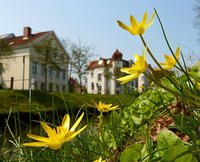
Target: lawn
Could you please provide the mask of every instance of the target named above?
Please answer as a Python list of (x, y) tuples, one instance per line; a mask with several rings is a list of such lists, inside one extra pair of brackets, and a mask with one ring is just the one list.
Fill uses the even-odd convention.
[(101, 101), (107, 103), (111, 103), (115, 105), (119, 105), (120, 107), (124, 107), (129, 105), (129, 104), (133, 102), (134, 98), (134, 97), (127, 94), (113, 95), (109, 95), (87, 94), (64, 93), (56, 92), (58, 93), (46, 93), (38, 91), (32, 91), (31, 94), (31, 98), (29, 97), (30, 95), (29, 91), (15, 90), (0, 90), (0, 114), (7, 114), (12, 108), (12, 111), (22, 112), (26, 112), (51, 111), (54, 109), (60, 110), (60, 111), (68, 109), (75, 109), (79, 110), (81, 108), (90, 108), (93, 103), (94, 100), (96, 102)]

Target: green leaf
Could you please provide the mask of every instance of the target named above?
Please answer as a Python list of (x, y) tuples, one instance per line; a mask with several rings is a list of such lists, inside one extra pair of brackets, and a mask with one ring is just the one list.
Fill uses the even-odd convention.
[(143, 119), (142, 116), (135, 113), (136, 114), (132, 114), (132, 116), (131, 116), (134, 123), (138, 125), (140, 125), (141, 124)]
[(187, 116), (181, 115), (176, 115), (175, 117), (174, 115), (175, 123), (175, 127), (180, 131), (183, 133), (188, 135), (192, 140), (192, 141), (196, 141), (198, 136), (198, 129), (200, 126), (200, 121), (197, 120)]
[(167, 149), (161, 161), (162, 162), (198, 162), (198, 161), (192, 154), (189, 150), (189, 149), (182, 145), (174, 145), (176, 146), (171, 146), (171, 147)]
[(143, 147), (143, 145), (141, 144), (134, 144), (130, 146), (125, 149), (122, 153), (120, 157), (120, 162), (137, 162), (138, 160), (139, 158), (140, 160), (141, 154), (141, 150)]
[(158, 150), (160, 155), (162, 156), (169, 147), (177, 145), (181, 145), (184, 146), (184, 144), (182, 140), (175, 134), (172, 131), (168, 130), (164, 130), (160, 132), (157, 139)]

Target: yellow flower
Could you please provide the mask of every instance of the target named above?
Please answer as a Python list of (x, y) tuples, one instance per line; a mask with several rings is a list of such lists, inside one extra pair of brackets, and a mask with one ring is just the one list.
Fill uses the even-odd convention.
[[(160, 63), (160, 65), (161, 65), (163, 69), (167, 69), (168, 70), (175, 66), (177, 62), (174, 57), (175, 56), (171, 56), (165, 55), (164, 56), (166, 60), (164, 63)], [(179, 60), (180, 50), (179, 46), (176, 50), (175, 55), (176, 59)]]
[(200, 90), (200, 82), (198, 82), (197, 85), (197, 89)]
[(75, 131), (76, 128), (79, 124), (83, 117), (84, 113), (83, 113), (74, 124), (71, 128), (72, 129), (69, 129), (70, 125), (70, 117), (67, 113), (64, 117), (62, 121), (62, 125), (57, 127), (53, 129), (43, 122), (41, 122), (41, 125), (45, 132), (47, 133), (48, 137), (44, 137), (32, 134), (27, 134), (28, 137), (33, 139), (36, 140), (37, 140), (37, 142), (25, 143), (22, 145), (27, 146), (41, 147), (45, 146), (50, 148), (51, 149), (56, 150), (60, 148), (65, 142), (70, 141), (77, 135), (84, 130), (87, 126), (87, 125), (77, 131)]
[(145, 31), (148, 28), (152, 25), (154, 21), (153, 19), (155, 15), (155, 11), (154, 13), (150, 19), (151, 20), (147, 21), (148, 17), (147, 13), (146, 11), (143, 17), (142, 22), (138, 22), (131, 14), (130, 18), (131, 26), (128, 26), (121, 22), (122, 21), (117, 21), (119, 26), (131, 33), (133, 35), (142, 35)]
[(138, 76), (142, 73), (146, 71), (146, 69), (148, 66), (146, 62), (146, 51), (144, 54), (144, 51), (142, 56), (140, 56), (137, 54), (134, 55), (134, 57), (135, 63), (131, 66), (133, 67), (127, 68), (122, 68), (121, 71), (122, 72), (129, 74), (129, 75), (116, 79), (122, 83), (120, 84), (124, 84), (134, 79), (138, 78)]
[(102, 160), (101, 156), (100, 158), (94, 161), (95, 162), (106, 162), (106, 160)]
[(98, 104), (95, 102), (94, 103), (94, 107), (98, 109), (98, 111), (102, 113), (105, 112), (113, 111), (119, 109), (117, 104), (117, 106), (112, 106), (112, 104), (108, 104), (102, 103), (100, 100)]

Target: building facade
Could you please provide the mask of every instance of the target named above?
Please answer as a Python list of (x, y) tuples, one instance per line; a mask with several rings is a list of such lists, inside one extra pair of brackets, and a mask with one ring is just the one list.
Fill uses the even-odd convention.
[[(121, 75), (120, 69), (123, 67), (129, 67), (132, 65), (133, 61), (129, 61), (125, 60), (122, 59), (123, 56), (121, 52), (117, 49), (113, 54), (111, 58), (106, 59), (104, 58), (100, 58), (99, 60), (91, 61), (88, 66), (87, 83), (87, 92), (91, 94), (116, 94), (123, 93), (124, 91), (124, 85), (121, 85), (117, 80)], [(126, 84), (131, 87), (134, 88), (138, 87), (138, 79), (136, 79), (128, 83)]]
[[(26, 90), (30, 88), (30, 87), (35, 90), (45, 90), (45, 74), (44, 63), (36, 57), (38, 56), (32, 48), (33, 43), (36, 44), (42, 41), (52, 40), (53, 46), (59, 49), (65, 55), (69, 58), (67, 53), (59, 40), (56, 35), (54, 31), (49, 31), (37, 33), (32, 33), (30, 27), (24, 27), (24, 32), (22, 36), (15, 36), (14, 34), (4, 35), (4, 39), (7, 39), (8, 43), (12, 46), (14, 53), (11, 57), (1, 58), (0, 63), (0, 83), (2, 88), (9, 89)], [(60, 65), (60, 70), (55, 70), (48, 66), (47, 82), (46, 91), (61, 91), (66, 92), (68, 89), (68, 63), (64, 63)]]

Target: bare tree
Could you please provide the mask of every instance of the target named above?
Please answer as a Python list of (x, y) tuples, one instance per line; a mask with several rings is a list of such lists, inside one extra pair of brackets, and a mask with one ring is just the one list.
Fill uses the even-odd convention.
[(84, 45), (81, 44), (81, 41), (77, 42), (79, 43), (72, 43), (68, 44), (68, 51), (70, 56), (69, 63), (69, 75), (70, 77), (73, 73), (76, 77), (78, 77), (79, 82), (80, 86), (80, 92), (82, 91), (83, 79), (86, 74), (87, 74), (87, 65), (90, 59), (93, 55), (92, 52), (93, 48), (92, 46)]
[(67, 53), (64, 52), (60, 49), (59, 49), (53, 45), (52, 39), (47, 40), (43, 41), (36, 43), (32, 45), (32, 49), (34, 50), (35, 54), (35, 55), (31, 56), (35, 59), (38, 60), (40, 64), (41, 64), (44, 69), (45, 77), (45, 93), (47, 90), (47, 75), (50, 69), (51, 70), (62, 70), (63, 65), (67, 64), (69, 60), (68, 59)]

